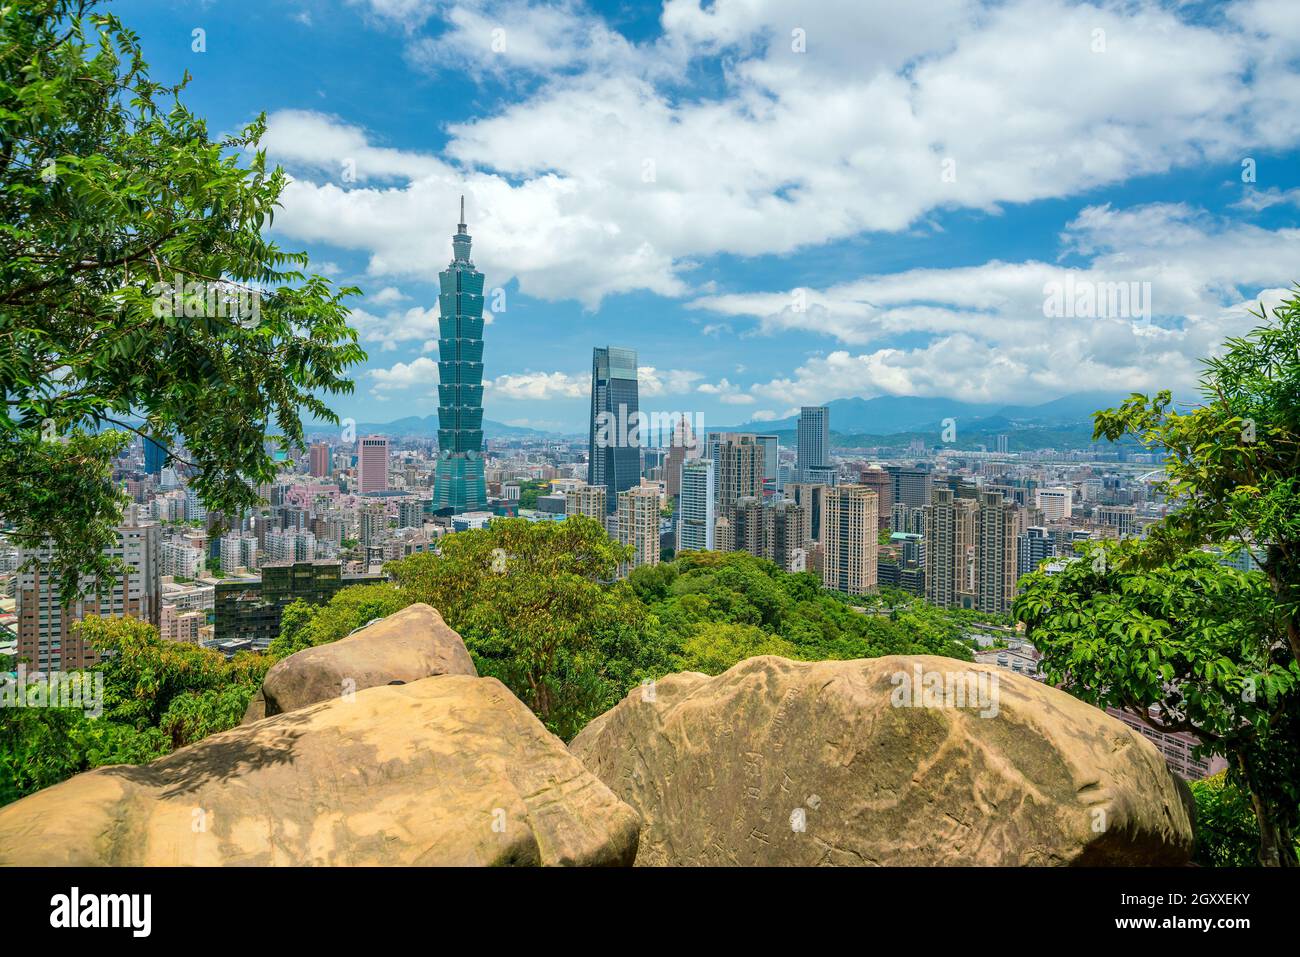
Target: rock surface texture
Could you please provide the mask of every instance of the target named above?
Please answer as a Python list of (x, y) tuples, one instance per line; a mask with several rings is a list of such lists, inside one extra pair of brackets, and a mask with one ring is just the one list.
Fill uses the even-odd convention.
[(440, 614), (428, 604), (417, 603), (335, 642), (302, 650), (275, 664), (266, 675), (261, 691), (252, 699), (244, 719), (246, 723), (367, 688), (446, 674), (477, 676), (477, 671), (460, 635), (446, 625)]
[(808, 663), (767, 656), (745, 660), (718, 677), (686, 672), (661, 679), (650, 689), (638, 688), (576, 736), (570, 750), (643, 818), (638, 865), (1181, 865), (1192, 850), (1191, 804), (1187, 789), (1171, 774), (1154, 746), (1113, 718), (1061, 691), (1010, 672), (940, 657), (914, 656)]
[(638, 816), (583, 767), (516, 697), (495, 679), (446, 674), (392, 687), (376, 687), (240, 726), (143, 766), (115, 766), (89, 771), (0, 809), (0, 865), (627, 865), (636, 855)]

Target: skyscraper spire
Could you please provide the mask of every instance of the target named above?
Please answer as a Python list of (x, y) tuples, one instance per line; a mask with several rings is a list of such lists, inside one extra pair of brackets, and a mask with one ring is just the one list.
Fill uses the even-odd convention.
[(467, 225), (465, 221), (465, 216), (464, 197), (462, 193), (460, 200), (460, 220), (458, 224), (458, 232), (462, 234), (467, 233)]

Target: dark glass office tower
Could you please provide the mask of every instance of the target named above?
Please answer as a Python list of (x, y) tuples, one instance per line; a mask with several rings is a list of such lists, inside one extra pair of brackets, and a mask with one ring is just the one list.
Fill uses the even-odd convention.
[(454, 259), (440, 275), (439, 366), (439, 453), (435, 473), (434, 509), (455, 514), (487, 507), (483, 457), (482, 404), (484, 275), (475, 269), (470, 257), (471, 238), (466, 229), (463, 197), (461, 198), (461, 220), (453, 240)]
[(167, 450), (160, 444), (149, 438), (145, 437), (144, 445), (145, 471), (149, 474), (157, 476), (165, 466), (168, 456)]
[(618, 508), (618, 493), (640, 484), (640, 436), (637, 430), (639, 409), (636, 350), (609, 347), (593, 349), (588, 484), (606, 487), (606, 511), (612, 514)]

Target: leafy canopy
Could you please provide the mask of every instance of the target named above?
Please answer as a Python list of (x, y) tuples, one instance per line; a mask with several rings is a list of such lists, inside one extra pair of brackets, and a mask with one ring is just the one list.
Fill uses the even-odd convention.
[(151, 436), (194, 472), (192, 481), (210, 509), (231, 513), (258, 503), (256, 488), (276, 473), (263, 441), (272, 427), (291, 445), (302, 445), (301, 408), (323, 420), (338, 421), (319, 396), (351, 392), (345, 370), (366, 358), (348, 325), (344, 299), (357, 292), (306, 272), (306, 254), (284, 251), (264, 235), (287, 179), (256, 147), (266, 125), (261, 117), (227, 140), (211, 140), (205, 123), (180, 103), (181, 88), (151, 81), (136, 35), (90, 0), (50, 0), (0, 5), (0, 320), (0, 384), (6, 400), (0, 415), (0, 510), (14, 526), (12, 542), (29, 548), (52, 542), (54, 567), (68, 583), (113, 572), (113, 563), (102, 553), (120, 516), (122, 497), (110, 482), (111, 466), (130, 432)]

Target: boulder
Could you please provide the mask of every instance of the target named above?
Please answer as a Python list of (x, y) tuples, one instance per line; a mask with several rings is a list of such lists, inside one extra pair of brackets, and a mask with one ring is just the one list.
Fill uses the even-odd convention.
[(0, 864), (73, 866), (274, 865), (625, 865), (635, 857), (638, 817), (578, 762), (520, 701), (495, 679), (444, 675), (337, 697), (220, 733), (144, 766), (110, 766), (86, 772), (0, 809)]
[(633, 692), (585, 728), (571, 743), (571, 751), (643, 818), (637, 865), (1183, 865), (1189, 860), (1193, 839), (1190, 795), (1150, 742), (1115, 719), (1062, 691), (1004, 670), (933, 656), (900, 656), (848, 661), (798, 662), (768, 655), (743, 661), (716, 678), (697, 673), (674, 674)]
[(246, 723), (367, 688), (447, 674), (477, 676), (477, 671), (461, 637), (444, 622), (440, 614), (428, 604), (418, 603), (356, 631), (341, 640), (299, 651), (274, 665), (266, 675), (261, 690), (254, 696), (244, 717)]

